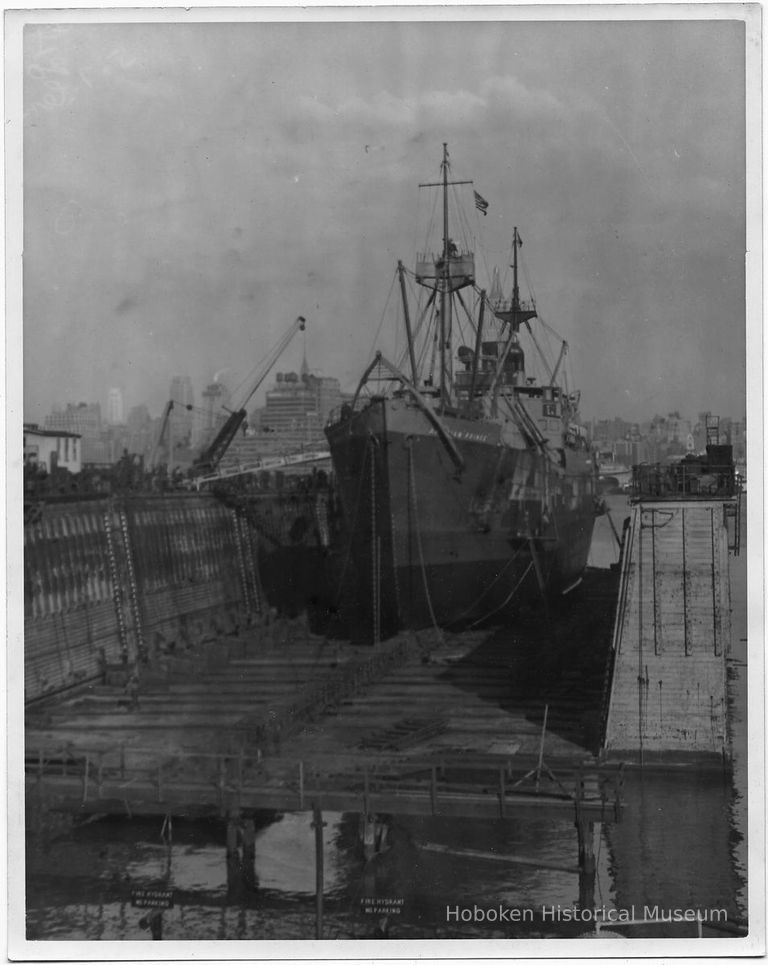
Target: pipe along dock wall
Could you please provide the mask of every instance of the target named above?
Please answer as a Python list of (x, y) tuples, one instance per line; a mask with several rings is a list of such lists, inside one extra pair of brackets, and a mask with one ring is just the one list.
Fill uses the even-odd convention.
[(34, 700), (104, 674), (105, 667), (149, 661), (164, 652), (180, 652), (206, 638), (232, 631), (262, 608), (256, 549), (256, 535), (241, 516), (206, 494), (134, 498), (127, 497), (47, 505), (40, 519), (25, 526), (24, 568), (25, 584), (25, 701)]
[(721, 500), (683, 501), (636, 502), (625, 533), (618, 604), (613, 641), (613, 670), (603, 752), (610, 757), (622, 756), (638, 760), (676, 752), (723, 755), (727, 748), (726, 658), (730, 647), (730, 590), (727, 516), (729, 505)]

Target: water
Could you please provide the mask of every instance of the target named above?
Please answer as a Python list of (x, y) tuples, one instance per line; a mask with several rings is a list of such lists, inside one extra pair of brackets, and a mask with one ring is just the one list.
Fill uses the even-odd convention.
[[(223, 821), (174, 821), (171, 847), (161, 839), (162, 822), (111, 818), (62, 832), (46, 845), (32, 829), (27, 835), (27, 927), (30, 940), (152, 940), (141, 922), (148, 912), (131, 906), (132, 888), (173, 888), (174, 907), (163, 912), (163, 940), (309, 939), (315, 936), (315, 842), (310, 813), (265, 816), (255, 835), (255, 880), (245, 880), (240, 869), (226, 859), (226, 830)], [(576, 833), (572, 819), (484, 821), (430, 818), (396, 819), (389, 828), (389, 848), (370, 862), (363, 860), (358, 816), (326, 813), (324, 836), (324, 936), (331, 938), (371, 938), (387, 903), (389, 935), (394, 938), (523, 937), (574, 937), (591, 927), (541, 916), (541, 909), (569, 909), (578, 901), (578, 876), (565, 868), (576, 864)], [(608, 909), (681, 908), (725, 908), (729, 919), (746, 919), (746, 789), (746, 553), (732, 560), (733, 658), (730, 671), (734, 765), (733, 776), (701, 772), (678, 774), (630, 773), (626, 785), (626, 819), (617, 825), (596, 825), (595, 906)], [(489, 909), (500, 906), (534, 911), (533, 923), (457, 922), (446, 912), (457, 907)], [(612, 532), (605, 518), (598, 520), (591, 564), (605, 566), (619, 559)], [(537, 860), (560, 869), (506, 863), (423, 849), (427, 844)], [(696, 934), (690, 925), (655, 925), (652, 935), (686, 937)], [(608, 503), (618, 532), (628, 511), (623, 496), (611, 496)]]

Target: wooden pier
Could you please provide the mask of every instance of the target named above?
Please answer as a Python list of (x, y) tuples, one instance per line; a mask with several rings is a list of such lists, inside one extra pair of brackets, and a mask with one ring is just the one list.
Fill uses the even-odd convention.
[(716, 498), (682, 495), (639, 499), (633, 506), (625, 538), (620, 589), (613, 645), (613, 670), (605, 740), (605, 755), (643, 762), (658, 757), (670, 760), (673, 755), (727, 756), (728, 748), (726, 661), (731, 645), (729, 552), (738, 552), (740, 542), (738, 493)]

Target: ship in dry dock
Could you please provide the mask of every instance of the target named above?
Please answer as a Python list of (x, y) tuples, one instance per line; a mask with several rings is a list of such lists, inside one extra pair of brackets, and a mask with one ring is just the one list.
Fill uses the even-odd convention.
[[(362, 376), (353, 400), (332, 416), (326, 430), (348, 535), (342, 577), (353, 585), (347, 597), (358, 632), (376, 641), (402, 628), (465, 626), (509, 618), (522, 603), (570, 590), (586, 566), (595, 517), (595, 468), (578, 410), (579, 396), (558, 379), (568, 346), (564, 341), (554, 366), (539, 351), (536, 326), (541, 324), (534, 302), (521, 300), (519, 285), (520, 235), (516, 226), (512, 236), (511, 295), (503, 296), (498, 270), (491, 279), (490, 294), (476, 283), (474, 251), (459, 235), (468, 222), (452, 201), (460, 191), (470, 192), (476, 208), (484, 214), (488, 204), (469, 181), (453, 180), (446, 144), (437, 181), (419, 187), (440, 192), (442, 239), (417, 257), (414, 272), (398, 263), (406, 348), (397, 365), (378, 352)], [(542, 358), (544, 378), (536, 378), (527, 370), (528, 341)], [(408, 294), (409, 282), (420, 295), (416, 305)]]

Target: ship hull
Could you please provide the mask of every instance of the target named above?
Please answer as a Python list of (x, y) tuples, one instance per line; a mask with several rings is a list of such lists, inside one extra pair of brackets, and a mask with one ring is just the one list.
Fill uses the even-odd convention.
[[(442, 415), (441, 420), (455, 447), (454, 456), (421, 409), (403, 399), (379, 399), (326, 429), (345, 523), (346, 544), (339, 576), (345, 608), (358, 637), (377, 640), (401, 629), (437, 626), (453, 628), (507, 619), (523, 604), (561, 592), (576, 581), (586, 565), (594, 521), (594, 472), (587, 451), (546, 454), (523, 445), (509, 445), (500, 423)], [(463, 466), (457, 467), (455, 453), (460, 455)]]

